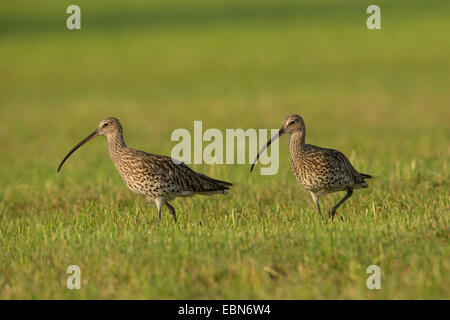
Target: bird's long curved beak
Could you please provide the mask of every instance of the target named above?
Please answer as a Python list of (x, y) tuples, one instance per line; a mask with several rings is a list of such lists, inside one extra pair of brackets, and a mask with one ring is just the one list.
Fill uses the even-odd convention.
[(64, 158), (60, 164), (57, 170), (57, 172), (59, 172), (62, 166), (67, 159), (79, 148), (84, 144), (89, 141), (98, 136), (98, 130), (95, 130), (95, 131), (81, 141), (74, 147), (71, 150)]
[(279, 132), (274, 135), (265, 145), (259, 152), (253, 163), (251, 167), (250, 171), (251, 173), (254, 167), (254, 166), (262, 153), (275, 141), (283, 134), (285, 133), (283, 126), (279, 131)]

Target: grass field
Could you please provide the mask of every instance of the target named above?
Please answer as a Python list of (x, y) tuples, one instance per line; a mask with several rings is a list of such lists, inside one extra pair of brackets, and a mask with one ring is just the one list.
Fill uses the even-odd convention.
[[(450, 3), (446, 1), (380, 1), (382, 30), (369, 31), (365, 26), (367, 2), (355, 1), (190, 1), (95, 1), (77, 1), (82, 11), (82, 31), (69, 31), (65, 28), (66, 8), (73, 1), (13, 1), (0, 3), (0, 299), (200, 299), (419, 299), (450, 298), (449, 202), (450, 108)], [(102, 117), (115, 116), (121, 120), (128, 146), (168, 156), (176, 143), (169, 140), (174, 128), (193, 128), (193, 120), (203, 120), (203, 128), (279, 128), (284, 117), (293, 113), (301, 114), (307, 125), (307, 143), (339, 149), (348, 156), (358, 170), (374, 175), (367, 190), (358, 190), (337, 212), (344, 219), (319, 219), (309, 194), (299, 186), (290, 173), (286, 136), (280, 141), (280, 171), (275, 176), (260, 176), (257, 171), (249, 174), (249, 165), (191, 165), (192, 169), (235, 183), (229, 195), (174, 200), (179, 219), (175, 225), (167, 212), (158, 226), (156, 208), (129, 192), (109, 159), (105, 137), (98, 138), (75, 153), (57, 175), (56, 166), (73, 145), (95, 129)], [(67, 267), (73, 263), (81, 267), (82, 290), (66, 289)], [(367, 290), (368, 265), (381, 266), (382, 290)], [(322, 209), (330, 208), (343, 194), (325, 196)]]

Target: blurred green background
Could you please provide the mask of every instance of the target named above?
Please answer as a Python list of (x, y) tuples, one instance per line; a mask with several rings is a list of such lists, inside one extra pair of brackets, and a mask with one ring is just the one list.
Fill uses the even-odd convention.
[[(0, 298), (408, 298), (449, 298), (449, 254), (448, 250), (450, 98), (450, 3), (446, 1), (380, 1), (382, 30), (366, 29), (366, 9), (371, 1), (229, 1), (25, 1), (19, 0), (0, 3)], [(72, 156), (58, 176), (55, 171), (60, 160), (71, 147), (94, 129), (102, 118), (113, 115), (121, 120), (128, 146), (168, 156), (175, 143), (170, 141), (171, 132), (177, 128), (193, 129), (193, 120), (203, 120), (203, 128), (280, 128), (282, 118), (293, 113), (301, 114), (306, 121), (308, 143), (339, 149), (351, 159), (357, 170), (375, 175), (368, 190), (358, 191), (338, 212), (346, 219), (333, 225), (316, 217), (312, 202), (290, 174), (286, 137), (280, 143), (280, 174), (271, 177), (248, 174), (249, 165), (191, 166), (196, 170), (236, 183), (229, 197), (183, 199), (173, 202), (181, 219), (175, 227), (167, 214), (164, 226), (156, 227), (156, 210), (128, 192), (108, 158), (105, 138), (98, 138)], [(65, 270), (69, 264), (80, 264), (85, 276), (82, 291), (72, 291), (65, 289)], [(374, 293), (365, 287), (365, 268), (371, 264), (380, 264), (384, 273), (383, 289)], [(81, 6), (82, 29), (70, 31), (66, 29), (66, 7), (72, 3)], [(342, 195), (330, 195), (324, 204), (326, 209)]]

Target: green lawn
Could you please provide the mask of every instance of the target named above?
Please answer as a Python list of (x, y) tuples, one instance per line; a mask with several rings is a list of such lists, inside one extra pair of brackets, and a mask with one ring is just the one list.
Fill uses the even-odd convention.
[[(367, 3), (359, 1), (218, 1), (110, 1), (77, 1), (82, 11), (82, 31), (69, 31), (65, 28), (66, 8), (73, 1), (2, 1), (0, 9), (0, 299), (169, 299), (173, 298), (306, 299), (448, 299), (450, 295), (449, 203), (450, 107), (450, 3), (446, 1), (381, 1), (382, 30), (369, 31), (365, 25)], [(339, 209), (337, 220), (319, 219), (309, 194), (300, 187), (290, 173), (287, 137), (280, 139), (280, 173), (271, 177), (249, 172), (250, 165), (191, 165), (192, 169), (235, 183), (229, 195), (174, 200), (178, 221), (177, 225), (167, 211), (158, 225), (156, 208), (129, 192), (109, 159), (105, 137), (98, 138), (75, 153), (57, 175), (56, 168), (67, 151), (95, 128), (102, 118), (113, 115), (121, 120), (128, 146), (168, 156), (176, 143), (169, 139), (174, 128), (192, 129), (194, 120), (203, 120), (203, 128), (279, 128), (284, 117), (293, 113), (301, 114), (307, 125), (307, 142), (343, 151), (359, 171), (374, 175), (369, 189), (359, 190)], [(366, 267), (379, 264), (382, 275), (382, 290), (366, 289)], [(67, 266), (79, 264), (82, 274), (82, 290), (66, 289)], [(343, 193), (323, 197), (323, 210), (335, 204)]]

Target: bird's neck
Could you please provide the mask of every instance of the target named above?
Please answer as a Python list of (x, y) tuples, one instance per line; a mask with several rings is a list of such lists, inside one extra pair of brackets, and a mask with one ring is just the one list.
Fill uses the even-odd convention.
[(305, 144), (305, 131), (303, 130), (298, 130), (291, 133), (289, 139), (289, 148), (292, 156), (292, 152), (300, 152), (304, 150)]
[(109, 151), (111, 158), (115, 158), (116, 155), (120, 154), (120, 152), (126, 148), (127, 148), (123, 137), (123, 133), (120, 131), (116, 131), (112, 133), (108, 135), (107, 135)]

